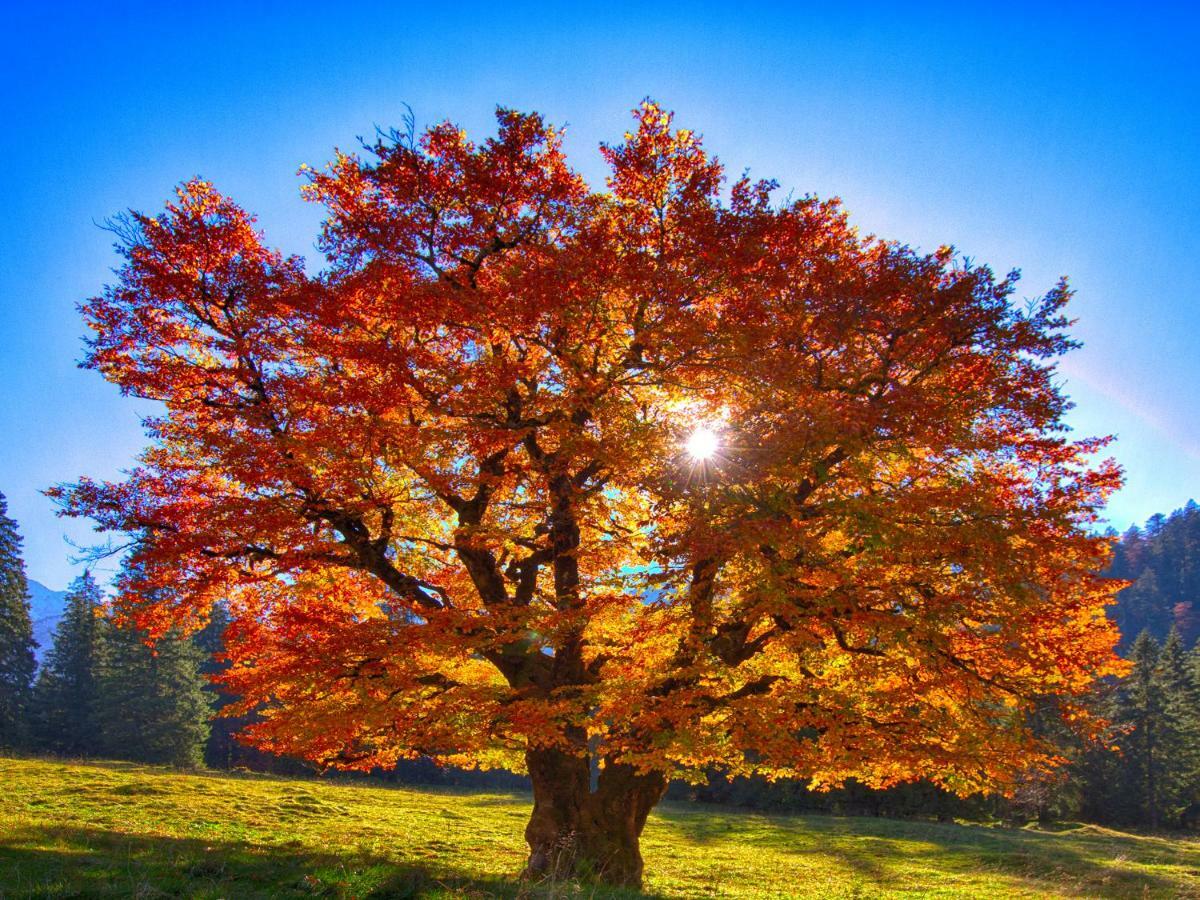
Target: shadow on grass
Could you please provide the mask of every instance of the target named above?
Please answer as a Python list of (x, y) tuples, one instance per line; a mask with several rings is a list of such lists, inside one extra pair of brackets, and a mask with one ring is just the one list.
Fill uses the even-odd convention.
[(650, 895), (570, 884), (524, 885), (515, 878), (483, 877), (446, 865), (403, 862), (362, 853), (317, 853), (294, 846), (269, 846), (71, 827), (31, 827), (9, 834), (0, 849), (0, 898), (93, 897), (285, 898), (290, 897), (394, 898), (614, 898), (642, 898)]
[(731, 814), (727, 808), (665, 806), (656, 812), (657, 838), (716, 848), (731, 843), (756, 847), (773, 853), (824, 859), (847, 870), (865, 887), (893, 887), (902, 879), (907, 889), (935, 886), (939, 881), (956, 875), (979, 874), (995, 878), (998, 885), (1015, 881), (1049, 893), (1082, 891), (1086, 896), (1125, 897), (1149, 894), (1200, 896), (1200, 842), (1185, 842), (1159, 836), (1134, 835), (1088, 826), (1049, 831), (891, 819), (842, 818), (829, 816), (780, 816), (758, 813)]

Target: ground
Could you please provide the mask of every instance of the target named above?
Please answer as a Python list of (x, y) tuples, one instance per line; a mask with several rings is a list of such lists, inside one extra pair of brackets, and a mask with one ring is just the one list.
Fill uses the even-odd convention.
[[(528, 796), (388, 787), (224, 773), (189, 773), (121, 763), (80, 764), (0, 757), (0, 898), (79, 896), (234, 898), (266, 897), (632, 897), (578, 885), (543, 885), (530, 891), (513, 879), (523, 862), (522, 830), (531, 804)], [(1067, 826), (1052, 831), (825, 816), (769, 816), (704, 806), (665, 805), (651, 817), (642, 845), (647, 864), (646, 894), (657, 897), (976, 897), (1200, 897), (1200, 840), (1134, 835), (1091, 826)]]

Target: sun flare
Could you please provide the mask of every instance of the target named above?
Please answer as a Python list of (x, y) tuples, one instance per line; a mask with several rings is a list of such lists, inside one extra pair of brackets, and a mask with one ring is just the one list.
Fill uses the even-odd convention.
[(695, 461), (704, 461), (712, 458), (718, 449), (719, 443), (717, 434), (709, 428), (702, 426), (692, 432), (686, 443), (686, 451)]

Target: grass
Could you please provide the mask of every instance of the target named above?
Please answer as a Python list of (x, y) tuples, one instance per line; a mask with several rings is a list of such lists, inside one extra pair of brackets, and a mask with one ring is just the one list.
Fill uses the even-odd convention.
[[(385, 787), (222, 773), (189, 773), (121, 763), (72, 763), (0, 758), (0, 898), (83, 896), (233, 898), (267, 897), (632, 897), (582, 885), (521, 886), (514, 877), (523, 863), (522, 832), (531, 801), (524, 795)], [(658, 897), (955, 897), (1200, 897), (1200, 840), (1127, 834), (1087, 825), (1048, 831), (827, 816), (766, 816), (713, 807), (667, 804), (652, 816), (643, 840), (648, 895)]]

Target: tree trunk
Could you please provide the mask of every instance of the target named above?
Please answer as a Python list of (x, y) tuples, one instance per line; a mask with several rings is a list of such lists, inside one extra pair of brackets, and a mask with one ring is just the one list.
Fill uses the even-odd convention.
[(545, 749), (527, 751), (526, 759), (534, 791), (534, 808), (525, 833), (530, 852), (525, 878), (594, 878), (609, 884), (637, 888), (642, 884), (643, 865), (638, 843), (648, 815), (666, 790), (666, 779), (659, 773), (639, 774), (630, 766), (608, 761), (592, 791), (588, 755)]

